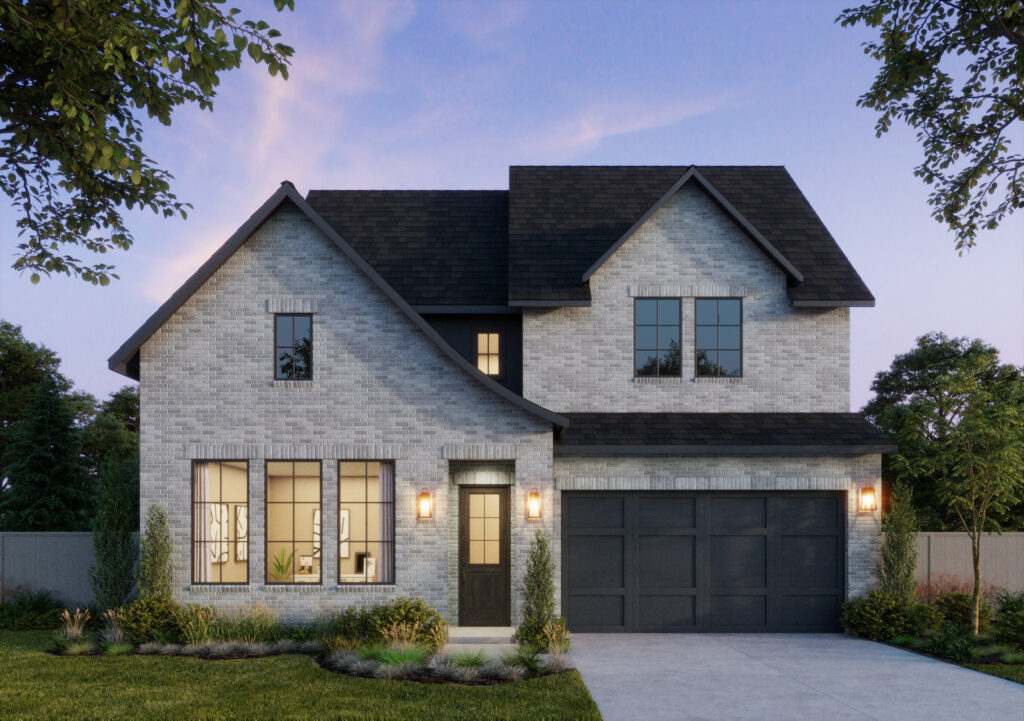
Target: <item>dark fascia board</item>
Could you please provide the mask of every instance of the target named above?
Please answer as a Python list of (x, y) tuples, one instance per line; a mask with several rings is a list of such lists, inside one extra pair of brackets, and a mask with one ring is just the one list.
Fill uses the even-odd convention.
[(310, 206), (289, 181), (284, 181), (281, 186), (197, 272), (157, 310), (137, 332), (110, 357), (107, 367), (124, 375), (128, 361), (148, 338), (220, 267), (285, 200), (290, 201), (356, 265), (403, 313), (461, 369), (478, 382), (517, 407), (558, 426), (569, 427), (569, 420), (524, 398), (503, 386), (481, 372), (453, 348)]
[(509, 300), (509, 306), (514, 307), (591, 307), (591, 300)]
[(869, 300), (792, 300), (793, 307), (802, 308), (820, 308), (843, 307), (875, 307), (875, 299)]
[(556, 442), (553, 448), (554, 455), (561, 457), (584, 456), (674, 456), (697, 457), (742, 456), (793, 456), (860, 455), (894, 453), (897, 449), (896, 444), (830, 445), (733, 445), (709, 446), (687, 445), (576, 445), (560, 444)]
[(803, 275), (705, 178), (699, 172), (694, 165), (690, 167), (675, 184), (646, 212), (583, 274), (582, 280), (586, 281), (645, 223), (686, 183), (693, 180), (731, 217), (792, 280), (798, 283), (803, 281)]
[(521, 310), (507, 305), (416, 305), (412, 308), (419, 314), (505, 314), (516, 315), (521, 314)]

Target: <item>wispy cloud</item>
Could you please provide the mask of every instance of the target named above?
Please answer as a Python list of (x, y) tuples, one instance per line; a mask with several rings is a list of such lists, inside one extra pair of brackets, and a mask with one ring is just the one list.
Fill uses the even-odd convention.
[(506, 32), (521, 22), (529, 9), (526, 3), (516, 0), (508, 0), (504, 2), (455, 3), (444, 6), (444, 14), (449, 24), (456, 34), (475, 44), (493, 46), (501, 41), (500, 34)]

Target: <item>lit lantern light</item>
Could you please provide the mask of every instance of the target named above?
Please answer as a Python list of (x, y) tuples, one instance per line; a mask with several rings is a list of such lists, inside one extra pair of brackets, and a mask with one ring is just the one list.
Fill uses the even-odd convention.
[(860, 489), (859, 502), (859, 510), (862, 512), (872, 512), (877, 510), (878, 506), (876, 492), (874, 486), (865, 486)]
[(542, 504), (541, 497), (537, 489), (532, 489), (528, 495), (527, 504), (527, 517), (530, 519), (537, 519), (541, 518), (541, 510)]
[(417, 515), (418, 519), (430, 519), (432, 516), (432, 499), (431, 494), (425, 490), (418, 495), (417, 510)]

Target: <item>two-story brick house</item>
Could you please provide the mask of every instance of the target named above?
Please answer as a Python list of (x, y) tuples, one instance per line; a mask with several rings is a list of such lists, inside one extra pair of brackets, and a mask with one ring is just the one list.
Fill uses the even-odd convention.
[(830, 630), (837, 627), (839, 602), (871, 586), (879, 541), (880, 456), (891, 444), (849, 408), (849, 306), (873, 306), (874, 299), (783, 167), (512, 167), (508, 191), (311, 191), (305, 199), (287, 182), (110, 358), (111, 369), (141, 381), (141, 510), (160, 503), (171, 515), (177, 600), (228, 607), (264, 601), (290, 618), (407, 595), (422, 596), (456, 625), (507, 625), (518, 620), (520, 580), (530, 539), (538, 528), (553, 538), (562, 613), (575, 630)]

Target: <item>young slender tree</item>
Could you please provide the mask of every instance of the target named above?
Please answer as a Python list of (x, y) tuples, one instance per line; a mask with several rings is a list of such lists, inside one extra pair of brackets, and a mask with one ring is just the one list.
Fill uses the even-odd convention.
[(148, 509), (144, 534), (142, 539), (138, 578), (138, 593), (140, 598), (171, 598), (173, 567), (171, 561), (171, 541), (167, 523), (167, 515), (162, 507), (155, 505)]
[(104, 461), (98, 476), (92, 539), (95, 563), (90, 572), (90, 583), (97, 603), (101, 609), (119, 608), (129, 599), (135, 586), (135, 575), (139, 552), (135, 531), (138, 527), (139, 510), (138, 477), (139, 466), (136, 458), (114, 458)]
[(554, 619), (555, 600), (554, 589), (554, 563), (551, 555), (549, 539), (543, 531), (538, 530), (531, 545), (527, 559), (523, 582), (522, 621), (516, 631), (515, 638), (521, 644), (543, 648), (547, 645), (543, 630), (547, 624)]
[(916, 587), (916, 582), (914, 576), (917, 563), (917, 520), (912, 504), (912, 495), (909, 488), (899, 483), (892, 488), (889, 509), (883, 519), (884, 540), (882, 545), (879, 565), (880, 591), (898, 597), (909, 603), (913, 600)]

